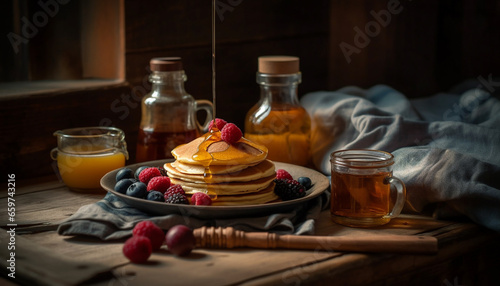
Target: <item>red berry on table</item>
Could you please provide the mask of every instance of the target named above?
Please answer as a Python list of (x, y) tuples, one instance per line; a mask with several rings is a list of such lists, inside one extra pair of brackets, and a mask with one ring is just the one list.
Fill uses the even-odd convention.
[(133, 236), (142, 236), (146, 237), (150, 240), (153, 251), (160, 249), (164, 242), (165, 235), (162, 229), (155, 224), (151, 221), (145, 220), (147, 221), (142, 221), (136, 224), (133, 230)]
[[(218, 130), (222, 130), (222, 129), (227, 122), (223, 119), (217, 118), (215, 120), (215, 124)], [(208, 130), (211, 130), (213, 126), (214, 122), (213, 120), (211, 121), (210, 121), (209, 125)]]
[(139, 175), (139, 180), (142, 182), (147, 185), (152, 178), (154, 177), (161, 176), (161, 172), (157, 169), (159, 168), (152, 167), (151, 167), (144, 169)]
[(168, 248), (170, 252), (178, 256), (184, 256), (189, 254), (194, 248), (196, 244), (196, 240), (194, 236), (193, 232), (189, 227), (182, 225), (176, 225), (169, 229), (165, 237), (165, 241)]
[(225, 124), (221, 131), (221, 139), (230, 144), (236, 143), (237, 141), (241, 139), (242, 135), (242, 131), (234, 124), (232, 123), (229, 123)]
[(159, 176), (151, 178), (147, 186), (147, 191), (151, 191), (154, 190), (163, 193), (165, 193), (170, 186), (171, 182), (170, 183), (170, 178), (165, 176)]
[(277, 171), (276, 169), (276, 178), (279, 179), (286, 179), (293, 180), (293, 178), (286, 170), (282, 169), (278, 169)]
[(191, 197), (191, 203), (195, 205), (212, 205), (212, 200), (208, 194), (201, 192), (196, 192), (198, 193), (194, 193)]
[(136, 263), (145, 263), (149, 258), (152, 252), (151, 241), (147, 237), (141, 236), (133, 236), (126, 241), (123, 247), (122, 252), (131, 262)]

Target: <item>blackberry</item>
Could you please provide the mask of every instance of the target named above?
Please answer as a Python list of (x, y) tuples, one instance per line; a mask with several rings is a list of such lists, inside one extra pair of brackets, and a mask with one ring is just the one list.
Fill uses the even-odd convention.
[(158, 169), (160, 172), (162, 176), (168, 176), (167, 173), (167, 171), (162, 167), (158, 167)]
[(184, 204), (189, 205), (189, 201), (185, 195), (180, 193), (174, 193), (166, 198), (165, 201), (166, 203), (179, 204)]
[(275, 186), (274, 190), (275, 194), (279, 196), (283, 201), (286, 201), (300, 198), (305, 196), (306, 191), (305, 190), (304, 186), (303, 186), (295, 180), (285, 179), (275, 179), (274, 182), (275, 182)]
[(179, 194), (185, 195), (185, 191), (183, 189), (181, 185), (177, 184), (173, 184), (166, 190), (164, 194), (166, 200), (169, 196), (170, 196), (176, 193), (181, 193)]

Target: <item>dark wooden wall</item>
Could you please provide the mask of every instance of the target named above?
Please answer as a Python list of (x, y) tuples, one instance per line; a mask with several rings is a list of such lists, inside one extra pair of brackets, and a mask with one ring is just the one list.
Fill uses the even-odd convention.
[[(379, 83), (391, 85), (410, 97), (422, 97), (445, 91), (467, 79), (476, 79), (481, 76), (487, 78), (490, 74), (494, 77), (500, 77), (500, 9), (500, 2), (493, 0), (474, 1), (470, 0), (411, 1), (407, 0), (397, 1), (332, 1), (330, 7), (329, 78), (329, 89), (336, 89), (346, 85), (358, 85), (366, 88)], [(344, 42), (354, 46), (355, 26), (364, 32), (368, 24), (371, 29), (373, 37), (369, 37), (369, 43), (357, 53), (353, 53), (349, 63), (339, 47)], [(389, 10), (390, 3), (396, 3), (398, 13), (392, 14), (390, 20), (381, 24), (372, 13), (381, 15)], [(379, 24), (379, 32), (369, 23), (374, 21)]]
[[(291, 0), (219, 0), (220, 5), (228, 5), (221, 18), (217, 17), (217, 115), (242, 126), (246, 111), (259, 99), (259, 89), (255, 81), (258, 56), (273, 54), (300, 56), (303, 81), (299, 88), (299, 96), (311, 91), (335, 89), (348, 85), (356, 85), (366, 88), (379, 83), (391, 85), (411, 97), (427, 96), (443, 91), (466, 79), (500, 75), (500, 34), (500, 2), (492, 0), (475, 1), (471, 0), (374, 1), (322, 0), (309, 1)], [(127, 83), (106, 89), (96, 89), (4, 100), (0, 101), (0, 156), (3, 172), (16, 172), (21, 178), (53, 173), (49, 152), (56, 144), (52, 132), (58, 129), (99, 124), (106, 117), (112, 124), (125, 130), (133, 162), (140, 112), (138, 105), (141, 97), (150, 89), (147, 80), (149, 59), (160, 56), (179, 56), (183, 58), (188, 80), (185, 88), (197, 99), (211, 99), (211, 3), (207, 0), (151, 0), (145, 1), (125, 0), (126, 74)], [(340, 48), (342, 42), (353, 45), (357, 27), (362, 30), (376, 18), (372, 15), (388, 9), (387, 4), (399, 2), (400, 13), (391, 15), (391, 20), (372, 37), (369, 43), (347, 61)], [(111, 109), (111, 104), (117, 100), (128, 107), (128, 114)], [(10, 62), (2, 59), (1, 64)], [(128, 97), (128, 103), (122, 100)]]
[[(298, 0), (242, 0), (238, 1), (218, 0), (216, 23), (216, 44), (217, 116), (221, 117), (243, 126), (245, 114), (259, 99), (259, 88), (255, 81), (255, 74), (257, 70), (257, 60), (258, 56), (280, 54), (298, 56), (301, 60), (301, 70), (303, 74), (303, 82), (300, 86), (300, 93), (327, 88), (329, 1), (325, 0), (309, 2)], [(148, 6), (142, 1), (126, 0), (126, 76), (132, 86), (142, 86), (150, 58), (162, 56), (179, 56), (183, 58), (185, 70), (187, 75), (186, 90), (197, 99), (212, 99), (211, 50), (211, 1), (156, 0), (148, 1)]]

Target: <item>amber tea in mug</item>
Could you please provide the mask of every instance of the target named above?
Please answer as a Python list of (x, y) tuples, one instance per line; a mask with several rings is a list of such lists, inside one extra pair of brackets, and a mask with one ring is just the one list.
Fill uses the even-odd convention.
[[(405, 201), (405, 187), (402, 181), (392, 176), (392, 166), (394, 162), (392, 154), (386, 152), (375, 150), (343, 150), (332, 153), (331, 158), (332, 169), (331, 174), (331, 217), (334, 222), (344, 225), (356, 227), (369, 227), (386, 224), (394, 217), (400, 214)], [(397, 194), (396, 202), (391, 202), (391, 191), (393, 188)]]

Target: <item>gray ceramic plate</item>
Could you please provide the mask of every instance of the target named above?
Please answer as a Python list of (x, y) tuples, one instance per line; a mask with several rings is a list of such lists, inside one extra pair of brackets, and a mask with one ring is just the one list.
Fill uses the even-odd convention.
[[(259, 216), (268, 215), (274, 213), (287, 212), (304, 203), (320, 195), (329, 188), (329, 179), (322, 174), (312, 169), (284, 163), (275, 162), (276, 169), (285, 169), (295, 178), (302, 176), (309, 177), (312, 181), (313, 186), (308, 190), (305, 197), (294, 200), (255, 205), (235, 206), (209, 206), (179, 205), (157, 202), (131, 197), (114, 191), (115, 177), (118, 170), (113, 170), (101, 178), (101, 186), (107, 191), (112, 193), (129, 205), (145, 212), (158, 215), (176, 214), (187, 215), (207, 219), (240, 217), (249, 216)], [(154, 167), (159, 166), (163, 166), (169, 160), (159, 160), (130, 165), (126, 166), (134, 170), (145, 165)]]

